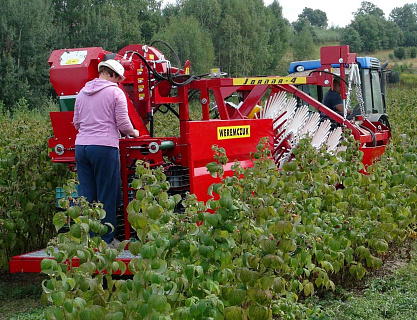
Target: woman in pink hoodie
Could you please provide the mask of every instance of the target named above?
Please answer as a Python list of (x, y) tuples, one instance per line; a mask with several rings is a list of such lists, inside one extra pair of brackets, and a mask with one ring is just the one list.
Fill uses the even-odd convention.
[(99, 77), (87, 83), (78, 95), (75, 102), (73, 123), (78, 132), (75, 143), (76, 147), (75, 153), (77, 170), (79, 182), (79, 195), (84, 197), (91, 203), (95, 201), (101, 202), (106, 213), (106, 217), (101, 222), (113, 224), (115, 230), (110, 230), (101, 238), (109, 244), (117, 242), (114, 238), (117, 231), (116, 211), (121, 199), (121, 188), (119, 142), (121, 132), (132, 137), (138, 137), (139, 133), (132, 125), (128, 116), (126, 96), (117, 83), (124, 80), (124, 68), (118, 61), (110, 59), (99, 63)]

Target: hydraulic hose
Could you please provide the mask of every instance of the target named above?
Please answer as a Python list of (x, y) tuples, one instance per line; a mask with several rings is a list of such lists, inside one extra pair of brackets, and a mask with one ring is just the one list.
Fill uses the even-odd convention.
[[(175, 51), (169, 44), (162, 40), (156, 40), (150, 44), (152, 45), (158, 42), (163, 44), (168, 47), (175, 57), (178, 63), (177, 71), (173, 74), (171, 74), (171, 68), (167, 68), (167, 75), (165, 76), (156, 71), (148, 62), (145, 57), (140, 54), (139, 52), (135, 51), (127, 51), (125, 54), (131, 53), (132, 55), (134, 54), (138, 56), (146, 66), (148, 70), (148, 73), (152, 72), (152, 73), (157, 81), (164, 80), (168, 81), (171, 85), (176, 86), (183, 86), (187, 85), (193, 81), (209, 75), (208, 73), (200, 75), (194, 76), (195, 75), (180, 74), (181, 67), (181, 63), (177, 53)], [(181, 82), (175, 81), (182, 79), (185, 78), (185, 80)], [(149, 82), (152, 81), (149, 76)], [(149, 88), (152, 84), (149, 83)]]
[(368, 133), (369, 131), (371, 135), (373, 140), (373, 146), (376, 147), (377, 145), (376, 137), (373, 131), (370, 129), (362, 125), (358, 125), (361, 127), (359, 128), (362, 128), (368, 131)]
[(181, 68), (181, 62), (177, 53), (176, 52), (169, 44), (162, 40), (156, 40), (152, 42), (151, 45), (152, 46), (156, 43), (161, 43), (165, 45), (171, 52), (175, 57), (177, 61), (178, 64), (177, 65), (178, 70), (177, 71), (174, 75), (177, 75), (179, 72)]

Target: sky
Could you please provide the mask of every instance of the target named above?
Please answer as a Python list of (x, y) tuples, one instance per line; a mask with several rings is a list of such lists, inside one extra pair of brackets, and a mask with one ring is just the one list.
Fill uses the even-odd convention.
[[(279, 3), (283, 9), (283, 17), (292, 22), (298, 19), (298, 15), (302, 13), (303, 9), (306, 7), (313, 9), (313, 10), (318, 9), (325, 12), (327, 16), (329, 26), (335, 26), (344, 27), (350, 23), (353, 18), (353, 12), (356, 12), (361, 6), (361, 2), (364, 0), (349, 0), (345, 1), (331, 0), (279, 0)], [(401, 7), (406, 4), (417, 3), (417, 0), (367, 0), (383, 10), (387, 19), (392, 9), (396, 7)], [(163, 4), (170, 3), (175, 3), (175, 0), (163, 0)], [(264, 0), (265, 5), (271, 4), (274, 0)]]
[[(283, 10), (283, 16), (291, 22), (295, 21), (302, 12), (305, 7), (313, 9), (313, 10), (318, 9), (325, 12), (327, 16), (329, 26), (335, 26), (344, 27), (350, 23), (353, 19), (353, 12), (356, 12), (361, 6), (361, 2), (364, 0), (350, 0), (346, 1), (328, 0), (278, 0)], [(367, 0), (383, 10), (387, 19), (392, 10), (396, 7), (401, 7), (407, 4), (416, 3), (416, 1), (410, 0)], [(269, 5), (274, 0), (264, 0), (265, 5)]]

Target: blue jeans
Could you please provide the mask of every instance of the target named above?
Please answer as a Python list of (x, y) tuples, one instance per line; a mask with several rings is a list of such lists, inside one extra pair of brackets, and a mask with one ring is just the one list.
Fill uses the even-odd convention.
[(106, 243), (110, 243), (117, 232), (117, 227), (116, 212), (121, 200), (121, 185), (119, 149), (114, 147), (91, 145), (76, 145), (75, 151), (76, 165), (79, 182), (79, 195), (84, 197), (91, 203), (95, 201), (103, 204), (103, 208), (106, 212), (106, 217), (101, 221), (104, 223), (109, 223), (113, 225), (115, 229), (112, 233), (109, 226), (109, 232), (101, 237)]

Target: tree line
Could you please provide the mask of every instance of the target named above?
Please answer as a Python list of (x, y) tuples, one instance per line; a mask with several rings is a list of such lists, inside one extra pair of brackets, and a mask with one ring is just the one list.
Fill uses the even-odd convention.
[[(283, 75), (286, 71), (290, 60), (318, 58), (315, 45), (332, 42), (350, 45), (352, 52), (370, 52), (382, 49), (393, 49), (404, 46), (415, 46), (417, 42), (417, 4), (409, 4), (393, 9), (387, 20), (382, 10), (370, 2), (364, 1), (354, 15), (354, 19), (346, 28), (328, 27), (328, 20), (325, 12), (305, 7), (297, 21), (291, 23), (283, 16), (280, 1), (276, 0), (266, 7), (263, 0), (181, 0), (163, 7), (160, 0), (3, 0), (0, 15), (0, 48), (1, 52), (0, 73), (0, 105), (10, 110), (22, 98), (26, 99), (33, 108), (42, 105), (53, 93), (49, 81), (48, 57), (54, 49), (98, 46), (115, 53), (124, 46), (134, 43), (150, 44), (157, 39), (164, 40), (174, 48), (183, 64), (188, 59), (192, 64), (192, 73), (197, 74), (207, 73), (210, 68), (218, 67), (230, 76), (261, 75)], [(165, 48), (160, 49), (174, 61)]]
[(417, 45), (417, 3), (406, 4), (402, 7), (396, 7), (391, 12), (388, 19), (385, 19), (384, 12), (375, 5), (366, 1), (362, 1), (362, 7), (354, 13), (354, 20), (345, 28), (341, 32), (341, 43), (350, 45), (352, 51), (361, 52), (372, 52), (380, 50), (394, 49), (398, 47), (412, 47)]

